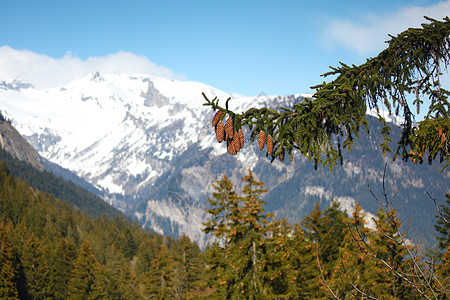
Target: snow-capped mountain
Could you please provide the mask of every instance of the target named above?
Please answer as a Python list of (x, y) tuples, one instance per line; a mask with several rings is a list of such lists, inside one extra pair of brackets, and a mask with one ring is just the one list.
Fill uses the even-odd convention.
[[(192, 231), (187, 227), (196, 227), (196, 234), (189, 235), (197, 240), (201, 234), (199, 229), (204, 218), (204, 199), (196, 212), (178, 207), (166, 199), (146, 199), (142, 191), (153, 191), (156, 180), (175, 167), (173, 161), (189, 151), (195, 145), (199, 151), (209, 150), (211, 156), (219, 156), (227, 151), (224, 147), (215, 143), (215, 138), (209, 125), (213, 114), (211, 109), (202, 105), (204, 101), (202, 93), (225, 100), (229, 94), (197, 82), (177, 81), (140, 74), (100, 74), (96, 72), (65, 85), (44, 90), (36, 90), (31, 83), (22, 82), (18, 79), (0, 82), (0, 108), (6, 116), (12, 120), (14, 125), (38, 151), (41, 156), (74, 172), (108, 194), (108, 200), (117, 207), (127, 212), (133, 212), (135, 205), (142, 205), (143, 198), (147, 204), (147, 208), (143, 215), (136, 213), (144, 225), (162, 233), (166, 231), (156, 221), (144, 215), (154, 215), (157, 219), (165, 216), (172, 222), (181, 224), (181, 231), (187, 232)], [(201, 177), (202, 185), (201, 190), (208, 190), (214, 178), (194, 170), (191, 180), (199, 176), (208, 178), (207, 183)], [(243, 108), (253, 103), (253, 98), (245, 98), (233, 102)], [(243, 154), (238, 157), (248, 169), (253, 161)], [(185, 190), (199, 189), (183, 182)], [(259, 97), (260, 105), (269, 97)], [(170, 231), (179, 231), (176, 225), (172, 225)]]
[[(36, 90), (32, 84), (15, 79), (11, 81), (0, 81), (0, 110), (38, 151), (40, 155), (50, 161), (70, 170), (105, 192), (107, 201), (129, 214), (136, 216), (143, 226), (160, 233), (177, 235), (184, 233), (204, 247), (205, 239), (201, 231), (202, 224), (206, 219), (205, 207), (214, 181), (225, 173), (235, 182), (239, 191), (239, 179), (250, 169), (259, 170), (258, 174), (269, 190), (268, 198), (276, 198), (289, 189), (292, 193), (284, 199), (293, 197), (323, 201), (341, 200), (344, 205), (351, 208), (359, 191), (345, 192), (322, 180), (313, 180), (315, 175), (311, 175), (304, 181), (297, 176), (303, 172), (309, 172), (310, 164), (301, 156), (293, 163), (276, 161), (272, 164), (256, 146), (245, 147), (235, 158), (226, 154), (226, 145), (217, 144), (211, 122), (214, 112), (208, 107), (203, 105), (202, 91), (210, 98), (219, 97), (223, 102), (231, 95), (199, 82), (179, 81), (155, 77), (144, 74), (100, 74), (96, 72), (65, 85), (44, 90)], [(289, 106), (303, 99), (300, 95), (286, 96), (261, 96), (241, 98), (230, 100), (230, 109), (243, 111), (251, 107), (268, 106), (272, 107)], [(268, 208), (295, 221), (303, 217), (313, 205), (294, 199), (296, 209), (285, 209), (294, 205), (290, 203), (280, 206), (268, 200)], [(368, 169), (361, 160), (344, 165), (342, 177), (358, 179), (362, 175), (376, 182), (380, 182), (379, 170)], [(397, 162), (392, 165), (404, 173), (407, 167)], [(379, 143), (369, 139), (368, 144), (375, 152)], [(414, 174), (408, 187), (421, 181)], [(288, 185), (294, 181), (298, 184), (280, 191), (281, 187)], [(382, 157), (379, 169), (385, 166)], [(323, 176), (330, 177), (326, 171)]]

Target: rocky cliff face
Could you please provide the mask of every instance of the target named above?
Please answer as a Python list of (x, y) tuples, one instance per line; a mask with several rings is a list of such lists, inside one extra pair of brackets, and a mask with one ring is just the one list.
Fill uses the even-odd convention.
[(0, 121), (0, 147), (6, 151), (12, 156), (22, 161), (26, 162), (30, 164), (34, 167), (39, 170), (43, 170), (44, 167), (41, 161), (41, 158), (37, 151), (29, 144), (12, 125), (5, 121)]

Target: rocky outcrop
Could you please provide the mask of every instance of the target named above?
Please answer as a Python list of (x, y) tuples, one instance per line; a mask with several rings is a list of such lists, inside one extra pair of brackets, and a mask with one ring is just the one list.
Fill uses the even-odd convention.
[(28, 143), (12, 125), (5, 121), (0, 121), (0, 144), (1, 148), (8, 152), (12, 156), (22, 161), (26, 162), (30, 164), (37, 169), (43, 171), (44, 167), (41, 161), (41, 158), (37, 151)]

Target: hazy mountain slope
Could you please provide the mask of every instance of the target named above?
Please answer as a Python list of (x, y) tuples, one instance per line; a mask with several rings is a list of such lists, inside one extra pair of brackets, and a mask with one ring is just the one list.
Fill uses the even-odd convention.
[[(240, 179), (249, 169), (253, 169), (258, 179), (266, 183), (269, 193), (266, 197), (269, 209), (294, 221), (301, 219), (317, 201), (328, 203), (335, 199), (340, 200), (349, 209), (357, 199), (368, 212), (376, 213), (378, 205), (369, 195), (367, 184), (377, 192), (381, 188), (384, 163), (388, 162), (386, 185), (389, 191), (399, 191), (395, 204), (400, 204), (402, 221), (408, 223), (411, 213), (428, 216), (411, 225), (415, 232), (423, 231), (431, 239), (434, 210), (424, 197), (426, 190), (441, 200), (449, 188), (449, 170), (439, 174), (439, 166), (414, 166), (382, 157), (376, 128), (369, 137), (363, 135), (350, 155), (346, 156), (343, 167), (337, 167), (332, 175), (327, 168), (314, 171), (312, 164), (297, 154), (293, 163), (276, 161), (271, 164), (263, 152), (259, 152), (256, 145), (247, 145), (235, 158), (227, 155), (225, 145), (217, 143), (211, 123), (214, 111), (203, 105), (202, 91), (212, 98), (216, 96), (224, 102), (230, 95), (201, 83), (170, 80), (139, 74), (104, 74), (94, 73), (63, 86), (45, 90), (36, 90), (29, 84), (18, 80), (0, 83), (0, 108), (19, 130), (44, 158), (74, 172), (105, 194), (108, 202), (137, 218), (143, 226), (161, 233), (175, 235), (184, 232), (204, 246), (206, 241), (200, 229), (206, 217), (204, 209), (214, 180), (226, 173), (240, 190)], [(244, 111), (251, 107), (268, 106), (272, 107), (289, 106), (302, 100), (302, 96), (261, 96), (233, 99), (229, 104), (233, 110)], [(370, 120), (371, 128), (379, 126), (376, 120)]]

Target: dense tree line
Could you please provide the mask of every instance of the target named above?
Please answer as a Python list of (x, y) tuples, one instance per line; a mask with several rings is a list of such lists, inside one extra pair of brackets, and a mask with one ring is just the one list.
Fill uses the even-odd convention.
[[(244, 186), (241, 194), (235, 191), (231, 182), (226, 177), (216, 182), (208, 211), (211, 217), (205, 224), (204, 231), (216, 240), (202, 253), (197, 245), (184, 236), (174, 239), (143, 230), (138, 225), (122, 217), (103, 216), (93, 219), (50, 194), (44, 193), (13, 177), (4, 163), (0, 163), (0, 298), (5, 299), (297, 299), (326, 298), (334, 295), (344, 299), (367, 294), (377, 298), (408, 299), (422, 296), (411, 282), (419, 277), (399, 277), (397, 273), (410, 274), (411, 252), (418, 249), (387, 237), (396, 237), (399, 225), (395, 211), (379, 210), (377, 218), (377, 229), (368, 229), (359, 204), (350, 218), (336, 203), (324, 209), (317, 204), (301, 224), (290, 225), (285, 219), (277, 220), (274, 215), (265, 212), (262, 197), (265, 191), (262, 183), (257, 181), (252, 172), (243, 178)], [(444, 299), (450, 283), (448, 220), (449, 214), (448, 205), (442, 205), (436, 224), (440, 246), (428, 258), (433, 260), (433, 278), (429, 279), (435, 287), (437, 299)], [(450, 205), (450, 195), (446, 202)]]
[(72, 205), (34, 188), (12, 176), (4, 163), (0, 161), (0, 299), (181, 299), (192, 298), (200, 285), (204, 264), (199, 247), (185, 236), (175, 239), (158, 235), (141, 229), (138, 224), (120, 216), (113, 217), (104, 215), (94, 219), (74, 209)]
[[(323, 210), (317, 203), (312, 212), (299, 224), (291, 225), (284, 219), (276, 220), (272, 214), (264, 212), (264, 201), (259, 197), (266, 191), (262, 188), (263, 183), (256, 181), (251, 171), (243, 180), (245, 184), (241, 197), (236, 193), (230, 180), (225, 176), (214, 185), (215, 190), (209, 211), (212, 217), (205, 225), (205, 232), (214, 235), (217, 241), (205, 251), (205, 258), (207, 263), (208, 285), (214, 289), (214, 299), (327, 299), (331, 297), (342, 299), (357, 297), (376, 299), (414, 299), (418, 298), (447, 299), (450, 287), (449, 276), (449, 208), (442, 205), (436, 226), (439, 240), (439, 249), (430, 256), (423, 255), (418, 245), (408, 243), (397, 218), (395, 210), (390, 206), (383, 210), (381, 206), (376, 219), (376, 228), (368, 228), (361, 206), (357, 203), (353, 213), (350, 217), (335, 203)], [(450, 195), (447, 195), (447, 203), (450, 203)], [(428, 260), (433, 260), (433, 264), (427, 264)]]
[(71, 203), (73, 207), (92, 217), (98, 217), (104, 214), (111, 216), (126, 216), (117, 209), (106, 203), (102, 199), (90, 192), (69, 181), (66, 181), (60, 177), (56, 176), (50, 172), (43, 170), (37, 170), (27, 163), (13, 158), (8, 152), (0, 148), (0, 160), (5, 162), (10, 172), (22, 180), (26, 180), (29, 185), (41, 191), (49, 193), (54, 195), (58, 198), (67, 202)]

